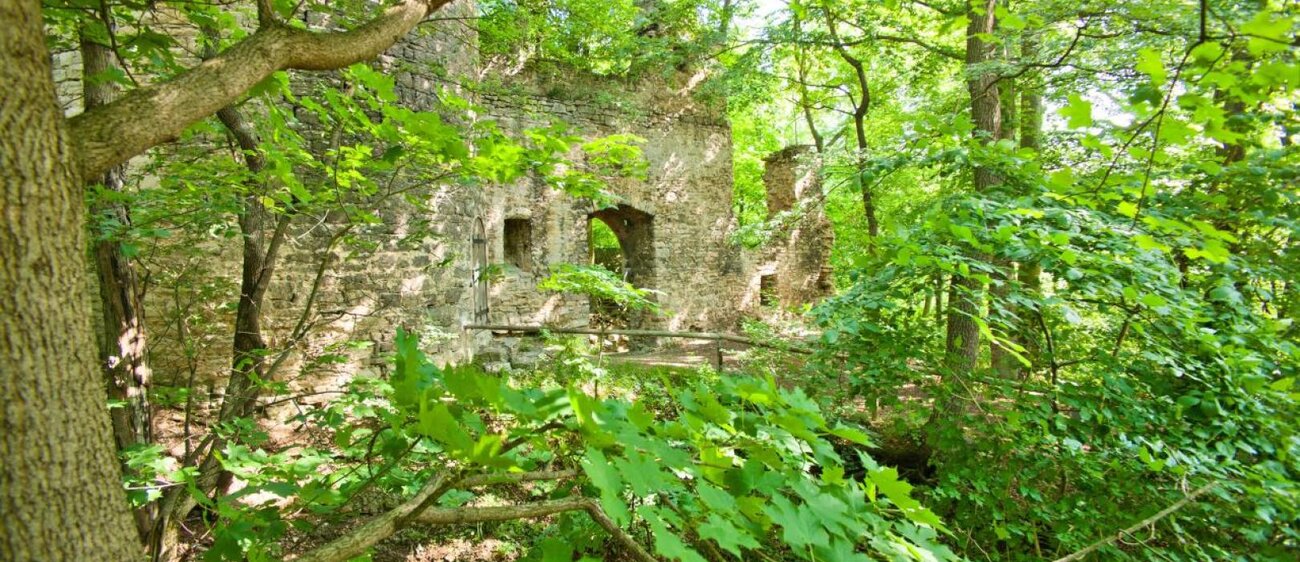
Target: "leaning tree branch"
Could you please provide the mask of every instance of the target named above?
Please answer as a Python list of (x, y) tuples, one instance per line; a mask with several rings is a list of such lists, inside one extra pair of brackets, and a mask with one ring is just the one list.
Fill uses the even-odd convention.
[(69, 120), (70, 136), (76, 145), (77, 165), (82, 177), (95, 177), (149, 148), (177, 137), (187, 126), (235, 102), (259, 82), (280, 70), (331, 70), (376, 57), (449, 0), (403, 0), (369, 22), (351, 30), (338, 32), (316, 32), (288, 27), (266, 17), (258, 30), (217, 56), (207, 60), (167, 81), (133, 91), (114, 102), (83, 113)]
[(578, 476), (579, 472), (575, 470), (555, 470), (551, 471), (539, 471), (516, 473), (482, 474), (467, 477), (456, 482), (451, 486), (458, 489), (507, 484), (514, 484), (528, 482), (558, 480), (574, 478)]
[(586, 507), (590, 517), (632, 554), (634, 559), (640, 562), (659, 562), (656, 558), (606, 514), (596, 502), (588, 501)]
[(429, 480), (414, 496), (395, 508), (371, 520), (360, 527), (328, 543), (310, 551), (295, 559), (296, 562), (339, 562), (352, 559), (363, 554), (372, 546), (393, 534), (415, 519), (434, 501), (451, 488), (451, 479), (448, 474), (444, 473)]
[(391, 510), (376, 517), (360, 527), (328, 543), (295, 558), (295, 562), (339, 562), (357, 557), (374, 545), (412, 523), (435, 524), (473, 523), (539, 517), (561, 512), (590, 509), (590, 500), (580, 497), (534, 503), (505, 506), (462, 508), (438, 508), (433, 505), (448, 490), (500, 484), (573, 478), (579, 473), (572, 470), (558, 470), (500, 474), (480, 474), (461, 478), (456, 474), (442, 473), (432, 478), (412, 497)]

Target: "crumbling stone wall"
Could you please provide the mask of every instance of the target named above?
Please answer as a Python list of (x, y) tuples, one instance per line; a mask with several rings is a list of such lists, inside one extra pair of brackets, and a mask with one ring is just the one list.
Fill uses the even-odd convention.
[(500, 204), (508, 217), (531, 217), (539, 266), (530, 272), (510, 272), (499, 293), (494, 320), (513, 323), (575, 322), (584, 326), (588, 312), (586, 301), (569, 310), (551, 305), (551, 296), (537, 293), (533, 284), (547, 273), (546, 266), (562, 262), (585, 263), (588, 259), (588, 219), (604, 219), (623, 240), (632, 284), (660, 291), (658, 300), (668, 313), (663, 317), (643, 320), (648, 325), (679, 329), (729, 328), (737, 320), (736, 302), (742, 282), (739, 251), (726, 239), (734, 226), (731, 213), (732, 183), (730, 130), (718, 107), (694, 100), (685, 85), (689, 77), (648, 81), (636, 86), (581, 75), (547, 76), (529, 75), (511, 77), (512, 91), (483, 93), (478, 100), (505, 130), (517, 131), (564, 121), (588, 138), (630, 133), (645, 138), (642, 149), (649, 168), (646, 179), (618, 179), (609, 188), (620, 200), (618, 207), (603, 210), (551, 190), (532, 180), (500, 190)]
[[(626, 132), (645, 138), (642, 149), (649, 166), (646, 179), (616, 179), (610, 187), (620, 206), (606, 211), (547, 186), (540, 178), (526, 177), (509, 185), (425, 185), (427, 212), (394, 199), (379, 210), (385, 221), (352, 232), (366, 244), (328, 246), (340, 226), (338, 217), (294, 222), (262, 311), (268, 343), (274, 349), (293, 348), (277, 378), (307, 376), (315, 389), (343, 383), (363, 368), (381, 372), (397, 326), (422, 334), (426, 350), (439, 362), (465, 362), (493, 344), (491, 333), (463, 328), (483, 321), (475, 297), (474, 239), (481, 223), (490, 265), (486, 323), (586, 326), (591, 307), (586, 297), (539, 292), (536, 285), (558, 263), (588, 263), (590, 219), (600, 217), (636, 240), (628, 262), (638, 269), (632, 282), (657, 291), (665, 316), (642, 319), (643, 325), (673, 329), (732, 329), (742, 314), (758, 310), (760, 273), (775, 275), (778, 298), (784, 303), (808, 302), (829, 290), (829, 225), (820, 211), (802, 218), (786, 238), (755, 255), (745, 255), (728, 240), (733, 230), (731, 136), (720, 102), (698, 101), (691, 90), (702, 76), (685, 74), (647, 79), (638, 84), (571, 73), (545, 74), (533, 71), (493, 78), (479, 75), (471, 26), (452, 17), (429, 32), (412, 34), (380, 56), (377, 66), (395, 77), (398, 101), (414, 109), (432, 109), (442, 88), (452, 88), (478, 106), (471, 115), (445, 115), (449, 119), (492, 119), (508, 133), (564, 121), (586, 139)], [(801, 160), (804, 150), (794, 150), (769, 162), (770, 200), (791, 202), (820, 191), (815, 169)], [(218, 292), (204, 297), (219, 302), (235, 302), (240, 256), (237, 237), (205, 241), (210, 270), (225, 278)], [(197, 372), (218, 377), (229, 370), (229, 325), (234, 308), (216, 306)], [(183, 380), (183, 347), (177, 333), (151, 322), (153, 356), (162, 380)], [(150, 322), (176, 312), (175, 292), (154, 290), (145, 299)], [(512, 239), (510, 256), (506, 255), (506, 220), (526, 225), (527, 240)], [(493, 79), (508, 85), (469, 92), (459, 84)], [(450, 16), (473, 14), (473, 2), (461, 0), (445, 8)], [(410, 236), (421, 223), (430, 226), (426, 236)], [(310, 299), (316, 312), (304, 316), (301, 311)], [(304, 338), (295, 337), (304, 325), (309, 328)]]
[(747, 286), (744, 300), (747, 307), (767, 305), (790, 309), (813, 303), (834, 292), (830, 256), (834, 240), (833, 228), (824, 211), (820, 159), (811, 145), (792, 145), (765, 158), (764, 182), (770, 218), (782, 225), (776, 235), (758, 251)]

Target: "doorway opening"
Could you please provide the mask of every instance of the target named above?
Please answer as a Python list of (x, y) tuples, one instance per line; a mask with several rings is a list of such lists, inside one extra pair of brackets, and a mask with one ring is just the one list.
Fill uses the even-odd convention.
[[(589, 262), (594, 265), (601, 265), (635, 287), (640, 288), (653, 288), (655, 280), (654, 237), (653, 216), (630, 206), (621, 205), (593, 212), (588, 217), (588, 238)], [(648, 317), (642, 312), (624, 310), (614, 303), (593, 297), (590, 304), (592, 314), (591, 325), (614, 327), (638, 327), (646, 323)]]

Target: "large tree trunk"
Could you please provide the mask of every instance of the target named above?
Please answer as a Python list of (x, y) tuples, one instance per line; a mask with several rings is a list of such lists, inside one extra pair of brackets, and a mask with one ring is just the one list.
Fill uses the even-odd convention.
[(133, 560), (140, 556), (115, 454), (103, 386), (89, 314), (89, 293), (86, 276), (83, 190), (62, 115), (56, 99), (39, 2), (0, 0), (0, 82), (6, 89), (0, 103), (0, 205), (4, 225), (0, 233), (0, 411), (0, 560)]

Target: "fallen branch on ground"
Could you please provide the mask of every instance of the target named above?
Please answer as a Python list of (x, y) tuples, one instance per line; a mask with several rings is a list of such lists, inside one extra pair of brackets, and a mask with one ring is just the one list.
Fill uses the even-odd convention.
[(1055, 561), (1056, 562), (1069, 562), (1080, 560), (1087, 555), (1122, 538), (1151, 525), (1166, 517), (1197, 499), (1217, 486), (1218, 482), (1212, 482), (1194, 491), (1168, 507), (1145, 519), (1136, 524), (1094, 543), (1083, 549)]

